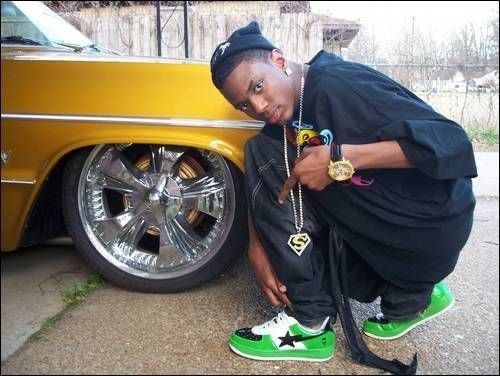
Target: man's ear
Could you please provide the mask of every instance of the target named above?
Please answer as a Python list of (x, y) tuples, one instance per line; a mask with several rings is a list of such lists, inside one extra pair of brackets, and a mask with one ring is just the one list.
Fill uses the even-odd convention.
[(281, 70), (284, 70), (287, 66), (287, 61), (282, 51), (278, 49), (275, 49), (271, 51), (271, 60), (275, 66)]

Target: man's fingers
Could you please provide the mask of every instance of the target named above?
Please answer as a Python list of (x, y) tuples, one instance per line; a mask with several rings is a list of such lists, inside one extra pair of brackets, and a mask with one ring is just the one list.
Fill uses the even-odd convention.
[(274, 291), (270, 289), (266, 290), (266, 296), (270, 304), (274, 307), (279, 307), (285, 305), (292, 310), (293, 310), (292, 304), (288, 298), (285, 293), (282, 293), (278, 291)]
[(282, 305), (283, 303), (276, 295), (272, 290), (273, 289), (266, 288), (264, 292), (269, 303), (274, 307), (278, 307)]
[(292, 304), (288, 298), (285, 292), (286, 290), (286, 286), (281, 284), (271, 284), (273, 285), (266, 284), (268, 285), (263, 285), (261, 289), (270, 304), (274, 307), (282, 307), (284, 304), (292, 310), (293, 310)]
[(286, 294), (286, 286), (281, 283), (281, 282), (277, 280), (276, 283), (276, 288), (274, 292), (273, 290), (274, 293), (280, 301), (288, 307), (293, 310), (292, 305)]
[(289, 193), (297, 183), (298, 179), (295, 175), (291, 174), (285, 182), (281, 191), (278, 197), (278, 203), (283, 204)]
[(286, 294), (282, 293), (280, 296), (280, 300), (291, 310), (293, 311), (293, 307), (292, 304), (288, 298)]

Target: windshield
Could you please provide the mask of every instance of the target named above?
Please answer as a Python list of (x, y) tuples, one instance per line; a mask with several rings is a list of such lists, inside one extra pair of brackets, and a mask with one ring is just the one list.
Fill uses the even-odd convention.
[(86, 37), (62, 18), (41, 2), (33, 1), (1, 1), (1, 31), (2, 43), (41, 44), (41, 45), (64, 44), (72, 46), (88, 46), (93, 44), (91, 40)]

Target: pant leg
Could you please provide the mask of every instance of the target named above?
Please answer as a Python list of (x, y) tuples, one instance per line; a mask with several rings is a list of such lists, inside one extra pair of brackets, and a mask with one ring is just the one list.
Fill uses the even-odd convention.
[(381, 296), (381, 310), (385, 318), (396, 321), (407, 320), (415, 317), (429, 306), (434, 285), (423, 287), (419, 290), (411, 290), (399, 288), (399, 287), (389, 283)]
[(386, 319), (398, 321), (411, 319), (424, 310), (430, 303), (430, 299), (433, 288), (433, 284), (425, 284), (416, 289), (411, 290), (399, 287), (385, 280), (376, 273), (361, 257), (353, 248), (346, 243), (346, 268), (348, 289), (349, 297), (363, 303), (370, 303), (380, 296), (381, 297), (380, 308)]
[(390, 320), (398, 321), (411, 319), (424, 310), (430, 303), (430, 299), (433, 288), (433, 285), (425, 286), (418, 290), (410, 290), (401, 288), (382, 279), (356, 252), (352, 247), (346, 245), (346, 267), (349, 297), (363, 303), (368, 303), (374, 301), (377, 297), (381, 297), (380, 307), (384, 317)]
[[(247, 142), (245, 148), (246, 178), (246, 191), (250, 213), (257, 233), (279, 278), (287, 286), (287, 294), (293, 305), (294, 309), (293, 316), (300, 322), (306, 325), (312, 325), (323, 319), (326, 315), (336, 316), (336, 312), (331, 295), (329, 285), (328, 263), (326, 258), (328, 249), (326, 228), (319, 222), (311, 206), (305, 197), (303, 203), (304, 223), (303, 230), (310, 235), (312, 241), (299, 257), (287, 244), (289, 236), (296, 233), (293, 210), (290, 198), (283, 204), (279, 204), (277, 199), (286, 178), (286, 171), (283, 154), (283, 142), (264, 135), (259, 134)], [(289, 145), (288, 149), (291, 167), (295, 156), (294, 148)], [(296, 199), (296, 207), (298, 212), (298, 199)]]
[(345, 246), (346, 256), (346, 271), (349, 297), (363, 303), (368, 303), (372, 302), (381, 295), (383, 291), (385, 291), (388, 283), (379, 276), (361, 257), (351, 246), (346, 243)]

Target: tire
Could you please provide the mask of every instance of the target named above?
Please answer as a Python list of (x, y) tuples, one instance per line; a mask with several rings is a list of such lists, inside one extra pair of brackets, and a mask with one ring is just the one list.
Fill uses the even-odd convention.
[(143, 292), (169, 293), (181, 291), (197, 286), (214, 278), (235, 261), (248, 246), (247, 213), (242, 174), (233, 164), (217, 154), (203, 150), (163, 145), (122, 144), (118, 145), (101, 145), (91, 148), (82, 149), (74, 153), (67, 163), (63, 177), (62, 202), (65, 223), (77, 249), (94, 269), (106, 279), (123, 288)]

